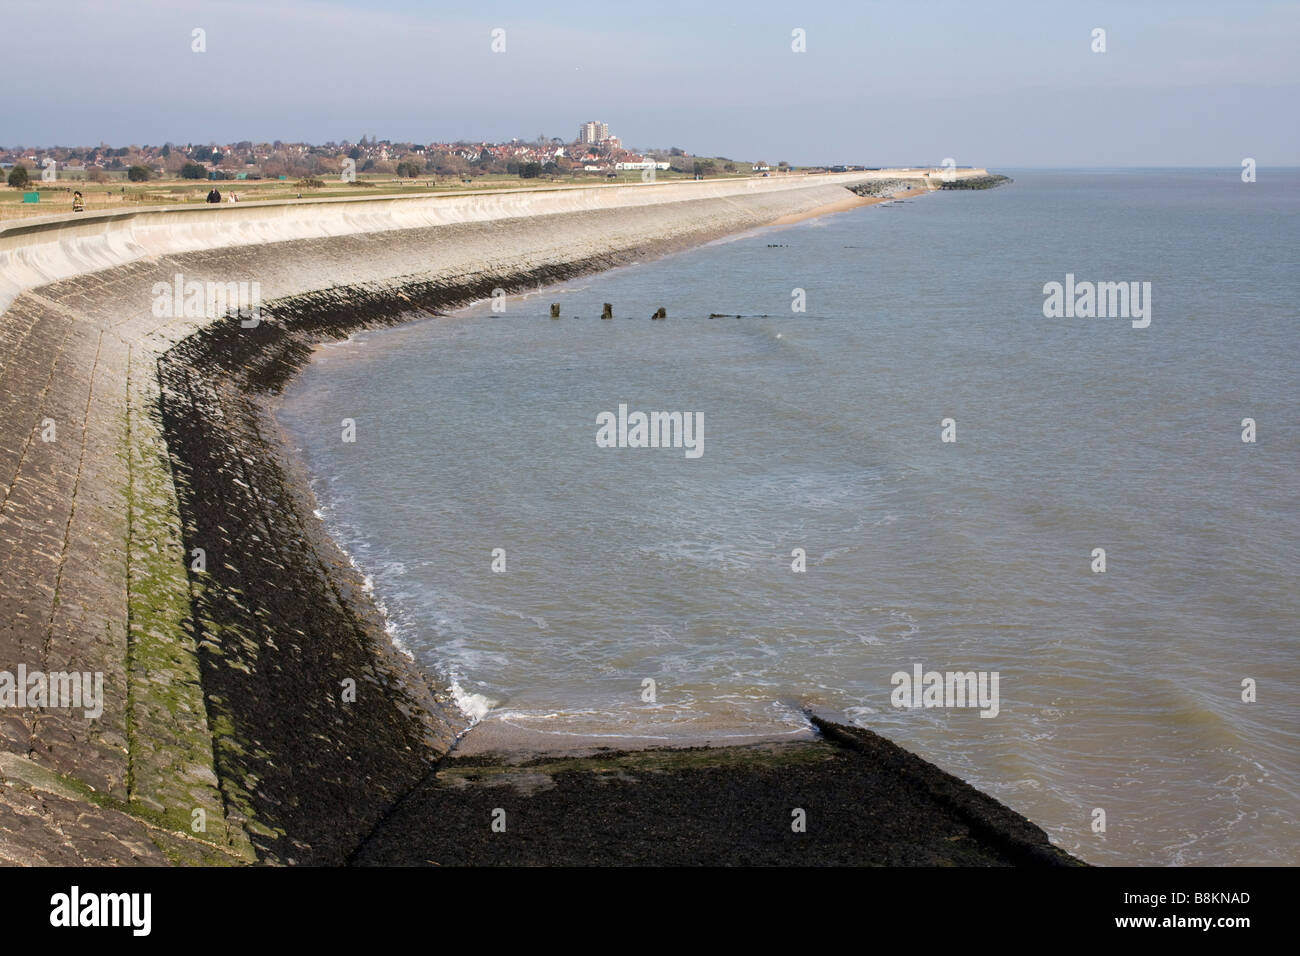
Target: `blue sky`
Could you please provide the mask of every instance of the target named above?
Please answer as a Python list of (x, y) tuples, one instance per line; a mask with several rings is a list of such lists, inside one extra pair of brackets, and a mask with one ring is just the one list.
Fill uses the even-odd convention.
[[(774, 162), (937, 163), (950, 156), (962, 163), (994, 166), (1237, 165), (1248, 155), (1264, 166), (1299, 165), (1300, 4), (1253, 2), (1123, 2), (730, 3), (618, 2), (541, 3), (261, 0), (106, 3), (66, 0), (50, 7), (0, 0), (6, 35), (0, 72), (0, 142), (6, 145), (356, 139), (364, 134), (415, 141), (574, 135), (583, 119), (602, 119), (630, 146), (682, 146), (690, 151)], [(1092, 53), (1092, 29), (1106, 29), (1107, 52)], [(206, 30), (207, 52), (190, 51), (194, 28)], [(806, 53), (791, 51), (791, 32), (806, 30)], [(493, 54), (491, 31), (505, 29), (506, 52)]]

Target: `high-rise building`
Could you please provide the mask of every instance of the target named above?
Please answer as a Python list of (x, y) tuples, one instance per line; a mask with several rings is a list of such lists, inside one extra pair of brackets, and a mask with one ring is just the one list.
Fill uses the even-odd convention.
[(579, 129), (578, 142), (585, 144), (595, 144), (603, 142), (610, 138), (608, 124), (597, 121), (589, 121), (582, 124)]

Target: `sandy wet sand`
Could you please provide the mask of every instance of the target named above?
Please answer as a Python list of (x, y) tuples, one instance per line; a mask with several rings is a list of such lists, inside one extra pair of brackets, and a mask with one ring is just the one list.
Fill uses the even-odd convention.
[(667, 748), (746, 746), (761, 743), (808, 741), (817, 738), (811, 723), (801, 727), (719, 727), (713, 732), (697, 731), (689, 734), (657, 735), (633, 735), (609, 732), (610, 728), (593, 727), (586, 733), (579, 730), (552, 731), (535, 726), (529, 726), (509, 717), (490, 714), (461, 737), (453, 752), (458, 756), (589, 753), (599, 749), (615, 748), (625, 751)]
[(898, 194), (892, 197), (864, 197), (851, 194), (848, 198), (824, 205), (808, 211), (789, 214), (776, 219), (771, 225), (788, 225), (830, 214), (847, 211), (855, 208), (889, 202), (898, 199), (906, 199), (927, 193), (929, 189), (922, 186)]

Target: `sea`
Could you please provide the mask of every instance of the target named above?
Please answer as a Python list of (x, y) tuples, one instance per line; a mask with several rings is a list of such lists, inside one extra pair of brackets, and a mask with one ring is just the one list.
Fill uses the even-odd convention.
[[(808, 711), (877, 731), (1030, 817), (1061, 847), (1094, 864), (1237, 865), (1300, 863), (1300, 588), (1300, 170), (1260, 168), (1253, 183), (1237, 169), (998, 170), (1014, 180), (994, 190), (941, 192), (746, 232), (704, 246), (324, 346), (284, 395), (276, 415), (311, 473), (324, 524), (364, 575), (399, 647), (454, 692), (470, 719), (503, 721), (556, 740), (587, 736), (672, 742), (808, 735)], [(1075, 307), (1052, 308), (1053, 282)]]

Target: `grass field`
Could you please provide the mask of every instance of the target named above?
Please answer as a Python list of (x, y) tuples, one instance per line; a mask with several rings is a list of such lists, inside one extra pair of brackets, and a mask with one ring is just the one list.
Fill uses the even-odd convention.
[[(238, 180), (216, 181), (169, 178), (134, 184), (126, 180), (125, 173), (111, 174), (107, 182), (97, 183), (67, 178), (49, 182), (38, 181), (39, 172), (32, 173), (36, 181), (21, 189), (0, 185), (0, 222), (25, 218), (66, 214), (72, 211), (73, 191), (82, 191), (87, 212), (137, 207), (193, 203), (202, 204), (211, 188), (217, 187), (225, 202), (233, 193), (241, 201), (374, 195), (400, 193), (452, 192), (470, 190), (542, 187), (565, 185), (641, 182), (641, 171), (621, 171), (610, 177), (604, 173), (583, 173), (523, 180), (517, 175), (500, 174), (471, 177), (467, 182), (455, 177), (427, 175), (414, 179), (358, 174), (355, 184), (322, 178), (323, 186), (301, 186), (299, 180)], [(692, 179), (691, 175), (659, 170), (655, 174), (658, 181)], [(41, 196), (37, 203), (23, 203), (23, 194), (35, 191)], [(753, 175), (747, 170), (712, 178), (734, 178)]]

